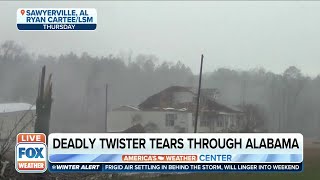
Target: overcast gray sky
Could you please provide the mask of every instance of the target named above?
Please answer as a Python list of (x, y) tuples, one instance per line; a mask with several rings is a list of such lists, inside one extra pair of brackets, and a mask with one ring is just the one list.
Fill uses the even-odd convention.
[[(72, 51), (79, 54), (85, 51), (92, 55), (104, 56), (132, 51), (136, 55), (140, 53), (156, 55), (162, 60), (175, 62), (179, 60), (191, 67), (194, 72), (198, 72), (201, 53), (205, 54), (204, 71), (209, 71), (221, 67), (227, 67), (237, 69), (249, 69), (259, 67), (263, 67), (276, 73), (282, 73), (289, 65), (294, 65), (301, 69), (303, 73), (314, 76), (320, 73), (320, 2), (301, 2), (297, 1), (287, 2), (247, 2), (243, 1), (229, 2), (206, 1), (202, 2), (184, 2), (180, 1), (172, 2), (151, 1), (133, 2), (113, 2), (109, 1), (101, 2), (58, 2), (54, 1), (42, 2), (6, 2), (0, 1), (1, 22), (0, 35), (0, 41), (14, 40), (22, 44), (30, 51), (36, 53), (55, 55)], [(98, 25), (96, 31), (76, 32), (21, 32), (16, 29), (16, 12), (18, 8), (31, 8), (33, 7), (65, 7), (96, 8), (98, 13)]]

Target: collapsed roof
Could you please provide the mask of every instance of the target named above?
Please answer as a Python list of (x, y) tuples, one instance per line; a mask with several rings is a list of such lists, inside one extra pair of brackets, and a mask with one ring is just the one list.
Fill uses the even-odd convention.
[[(158, 93), (153, 95), (149, 97), (138, 106), (140, 110), (164, 110), (167, 108), (175, 109), (177, 110), (181, 109), (185, 109), (190, 112), (194, 112), (196, 108), (196, 104), (193, 100), (193, 102), (173, 103), (174, 92), (185, 92), (189, 93), (196, 98), (197, 94), (196, 92), (195, 94), (195, 89), (191, 87), (175, 86), (171, 86)], [(200, 105), (199, 110), (202, 112), (216, 112), (237, 113), (241, 113), (241, 111), (235, 109), (222, 104), (217, 102), (216, 101), (212, 95), (215, 89), (201, 89), (200, 95), (201, 95)]]

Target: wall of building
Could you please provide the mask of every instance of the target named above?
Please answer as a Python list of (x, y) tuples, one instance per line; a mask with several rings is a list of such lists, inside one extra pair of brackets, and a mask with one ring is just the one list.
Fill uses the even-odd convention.
[(137, 114), (139, 114), (139, 112), (135, 111), (112, 111), (108, 113), (107, 124), (107, 131), (110, 132), (117, 132), (125, 130), (133, 125), (133, 117)]
[[(185, 132), (189, 132), (190, 133), (194, 132), (194, 117), (192, 113), (186, 112), (157, 111), (156, 111), (113, 111), (109, 113), (108, 122), (108, 132), (116, 132), (125, 130), (129, 128), (138, 123), (145, 126), (149, 123), (153, 123), (157, 125), (159, 132), (167, 133), (174, 132), (178, 132), (178, 127), (183, 128)], [(221, 132), (227, 129), (239, 129), (241, 124), (239, 122), (243, 120), (238, 120), (236, 114), (231, 114), (223, 113), (213, 117), (207, 117), (200, 114), (198, 122), (197, 132), (207, 133), (212, 132)], [(166, 118), (167, 114), (176, 114), (176, 119), (173, 126), (168, 126), (166, 123)], [(207, 121), (203, 123), (202, 121)]]
[[(159, 132), (167, 133), (172, 132), (177, 132), (180, 128), (184, 128), (186, 132), (190, 131), (189, 126), (192, 122), (192, 113), (184, 112), (157, 111), (113, 111), (109, 113), (107, 126), (108, 132), (116, 132), (125, 130), (129, 128), (138, 123), (139, 123), (143, 126), (147, 126), (148, 124), (152, 123), (156, 125)], [(166, 117), (169, 114), (175, 116), (174, 125), (170, 125), (166, 123)]]
[[(220, 113), (217, 115), (213, 114), (215, 115), (208, 116), (202, 113), (201, 112), (198, 122), (197, 132), (209, 133), (212, 132), (224, 132), (228, 130), (236, 131), (241, 129), (244, 120), (243, 118), (245, 117), (239, 118), (238, 115), (240, 114), (230, 113)], [(189, 129), (194, 129), (194, 125), (190, 125)]]

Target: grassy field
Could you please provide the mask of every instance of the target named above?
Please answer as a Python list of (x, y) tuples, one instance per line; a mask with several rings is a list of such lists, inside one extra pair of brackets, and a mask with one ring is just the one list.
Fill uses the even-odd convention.
[[(305, 164), (304, 168), (304, 172), (298, 173), (267, 173), (269, 174), (263, 173), (223, 173), (225, 174), (219, 173), (207, 173), (197, 174), (175, 175), (170, 175), (161, 177), (153, 178), (149, 179), (156, 180), (212, 180), (232, 180), (236, 179), (251, 180), (267, 180), (265, 179), (274, 180), (296, 180), (301, 179), (306, 180), (304, 179), (311, 180), (320, 180), (320, 169), (317, 168), (320, 167), (320, 148), (308, 148), (304, 150), (304, 160)], [(129, 179), (134, 179), (133, 177)]]

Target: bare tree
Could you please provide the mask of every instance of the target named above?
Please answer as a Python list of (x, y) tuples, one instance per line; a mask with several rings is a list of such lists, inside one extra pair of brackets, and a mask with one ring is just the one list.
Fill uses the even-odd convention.
[(27, 121), (26, 122), (23, 126), (19, 129), (20, 124), (24, 121), (27, 114), (30, 113), (31, 110), (34, 105), (31, 105), (29, 109), (23, 113), (23, 114), (18, 121), (16, 121), (13, 127), (9, 132), (9, 133), (5, 139), (4, 143), (1, 145), (0, 150), (0, 159), (9, 151), (12, 146), (12, 145), (15, 141), (15, 137), (14, 139), (13, 136), (15, 133), (15, 132), (19, 133), (24, 131), (27, 127), (33, 123), (36, 117), (37, 116), (32, 116), (32, 118)]
[(283, 74), (283, 79), (282, 77), (283, 85), (283, 102), (284, 122), (286, 128), (287, 126), (288, 130), (289, 130), (294, 123), (295, 122), (294, 113), (297, 104), (298, 98), (301, 92), (304, 87), (306, 82), (306, 78), (302, 76), (301, 71), (297, 68), (293, 66), (290, 66)]
[(4, 42), (1, 46), (0, 51), (0, 55), (3, 59), (4, 60), (9, 60), (10, 58), (10, 60), (14, 59), (22, 54), (24, 49), (13, 41), (8, 41)]
[(242, 130), (244, 132), (253, 132), (258, 129), (264, 129), (264, 124), (267, 119), (265, 115), (264, 109), (258, 105), (252, 104), (245, 104), (247, 105), (242, 105), (241, 107), (244, 112), (246, 116), (246, 120), (244, 122)]
[(51, 113), (52, 95), (52, 84), (51, 80), (52, 74), (50, 74), (47, 82), (45, 85), (45, 69), (46, 71), (45, 65), (42, 69), (42, 72), (40, 78), (38, 95), (36, 103), (36, 109), (37, 117), (35, 125), (35, 132), (40, 133), (45, 133), (48, 137), (49, 133), (49, 122)]

